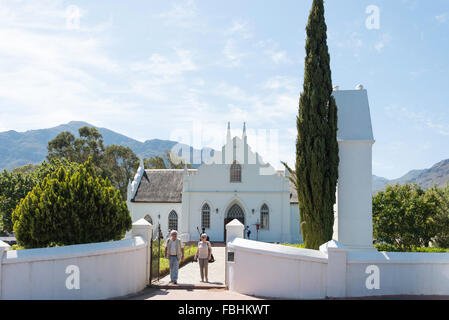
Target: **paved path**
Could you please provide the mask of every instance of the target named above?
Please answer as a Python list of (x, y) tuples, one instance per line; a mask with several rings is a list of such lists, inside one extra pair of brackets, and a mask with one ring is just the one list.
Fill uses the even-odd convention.
[(169, 274), (160, 280), (160, 281), (153, 284), (160, 288), (204, 288), (202, 289), (211, 288), (225, 288), (225, 247), (212, 244), (212, 252), (216, 261), (208, 264), (208, 283), (204, 283), (200, 282), (201, 278), (200, 276), (199, 263), (197, 262), (190, 262), (179, 269), (177, 285), (169, 284), (170, 278)]
[(244, 295), (236, 292), (230, 291), (223, 289), (164, 289), (148, 288), (140, 293), (134, 296), (128, 297), (124, 297), (124, 299), (135, 300), (260, 300), (260, 298)]

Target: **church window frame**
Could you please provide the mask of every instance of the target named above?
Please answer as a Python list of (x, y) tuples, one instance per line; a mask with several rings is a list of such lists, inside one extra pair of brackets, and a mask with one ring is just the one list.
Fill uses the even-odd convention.
[(169, 230), (177, 230), (178, 228), (178, 215), (175, 210), (173, 210), (169, 213), (168, 218), (168, 226)]
[(230, 182), (235, 183), (239, 183), (241, 182), (241, 178), (242, 166), (236, 161), (234, 161), (230, 168)]
[(209, 229), (210, 229), (210, 216), (211, 208), (209, 204), (208, 203), (204, 203), (201, 210), (201, 222), (202, 228)]
[(265, 202), (261, 207), (260, 210), (260, 228), (264, 230), (269, 230), (269, 211), (270, 211), (268, 206)]

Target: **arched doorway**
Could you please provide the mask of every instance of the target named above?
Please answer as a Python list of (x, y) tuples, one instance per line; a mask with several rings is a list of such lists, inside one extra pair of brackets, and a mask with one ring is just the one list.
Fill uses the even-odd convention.
[(236, 203), (234, 203), (228, 210), (226, 216), (224, 220), (224, 240), (226, 243), (226, 224), (230, 222), (235, 219), (239, 220), (244, 226), (245, 222), (245, 217), (244, 212), (240, 205)]

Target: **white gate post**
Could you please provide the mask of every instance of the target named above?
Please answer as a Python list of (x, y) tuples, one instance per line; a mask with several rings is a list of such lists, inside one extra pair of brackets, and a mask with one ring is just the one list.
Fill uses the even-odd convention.
[(150, 276), (151, 272), (151, 258), (152, 254), (151, 250), (152, 234), (152, 230), (153, 226), (149, 222), (142, 218), (132, 224), (132, 237), (141, 236), (147, 243), (147, 273), (146, 280), (148, 285), (149, 283)]
[(244, 238), (244, 226), (238, 219), (234, 219), (226, 225), (226, 237), (225, 242), (226, 240), (225, 255), (225, 283), (227, 287), (228, 285), (228, 260), (227, 262), (228, 256), (228, 243), (237, 238)]
[(0, 240), (0, 300), (2, 297), (1, 298), (2, 288), (2, 268), (3, 258), (4, 252), (8, 251), (10, 249), (10, 245)]

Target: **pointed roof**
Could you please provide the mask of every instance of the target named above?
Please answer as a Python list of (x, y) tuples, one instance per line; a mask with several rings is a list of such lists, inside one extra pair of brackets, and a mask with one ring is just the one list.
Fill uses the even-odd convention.
[(374, 141), (367, 90), (363, 89), (356, 90), (334, 90), (333, 93), (338, 109), (338, 122), (337, 141)]

